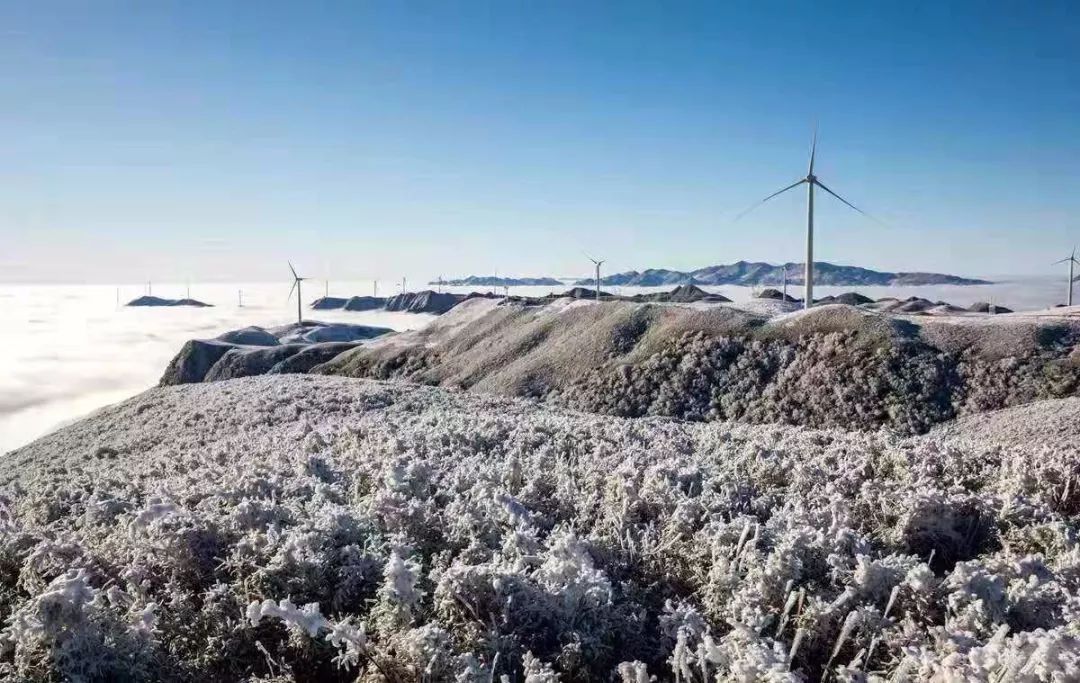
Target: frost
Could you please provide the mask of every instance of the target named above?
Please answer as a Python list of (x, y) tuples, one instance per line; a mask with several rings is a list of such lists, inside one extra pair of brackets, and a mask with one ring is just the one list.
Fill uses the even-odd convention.
[[(1080, 534), (1077, 447), (995, 443), (993, 438), (900, 437), (892, 434), (600, 417), (503, 399), (353, 380), (300, 377), (240, 380), (151, 392), (0, 461), (0, 678), (15, 680), (105, 680), (554, 681), (885, 681), (1063, 681), (1080, 679)], [(125, 445), (123, 457), (89, 458), (105, 434)]]

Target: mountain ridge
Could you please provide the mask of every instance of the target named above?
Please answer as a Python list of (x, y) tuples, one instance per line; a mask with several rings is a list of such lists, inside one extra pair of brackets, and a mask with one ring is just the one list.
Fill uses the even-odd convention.
[[(783, 283), (783, 268), (787, 267), (787, 282), (791, 285), (803, 284), (803, 263), (772, 264), (764, 262), (750, 262), (741, 260), (735, 263), (709, 266), (691, 271), (678, 271), (666, 269), (648, 269), (639, 272), (634, 270), (617, 273), (601, 278), (601, 284), (608, 286), (664, 286), (676, 284), (709, 285), (775, 285)], [(815, 283), (824, 286), (883, 286), (904, 285), (908, 286), (949, 284), (956, 285), (972, 285), (993, 284), (989, 281), (947, 274), (926, 272), (880, 271), (855, 266), (839, 265), (821, 261), (814, 265)], [(595, 284), (595, 278), (583, 278), (574, 284)]]
[(516, 278), (492, 276), (479, 276), (474, 275), (463, 278), (448, 280), (437, 280), (427, 283), (431, 285), (462, 286), (480, 287), (491, 286), (563, 286), (563, 282), (557, 279), (549, 277), (523, 278)]

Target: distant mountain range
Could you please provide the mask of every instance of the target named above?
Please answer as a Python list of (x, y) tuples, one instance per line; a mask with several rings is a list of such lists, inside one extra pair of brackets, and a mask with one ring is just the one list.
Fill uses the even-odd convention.
[(435, 281), (428, 282), (429, 285), (466, 286), (478, 287), (529, 286), (562, 286), (563, 282), (557, 279), (549, 277), (531, 278), (513, 278), (493, 276), (470, 276), (462, 279)]
[[(650, 269), (643, 271), (628, 271), (603, 277), (600, 282), (605, 286), (666, 286), (687, 284), (702, 285), (779, 285), (783, 280), (784, 264), (777, 265), (761, 262), (740, 261), (733, 264), (711, 266), (687, 272), (664, 269)], [(967, 285), (992, 284), (988, 281), (938, 273), (914, 272), (884, 272), (859, 267), (837, 265), (826, 262), (816, 262), (814, 266), (815, 284), (826, 286), (870, 286)], [(804, 266), (800, 263), (787, 263), (787, 282), (793, 285), (802, 284)], [(574, 283), (580, 285), (595, 285), (595, 278), (585, 278)]]

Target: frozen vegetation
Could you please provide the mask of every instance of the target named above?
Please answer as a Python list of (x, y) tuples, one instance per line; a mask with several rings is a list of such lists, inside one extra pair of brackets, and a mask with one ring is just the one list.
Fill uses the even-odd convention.
[(108, 680), (615, 681), (844, 681), (1067, 681), (1080, 679), (1080, 451), (1080, 399), (1047, 402), (969, 420), (920, 436), (599, 416), (489, 395), (307, 375), (281, 375), (154, 389), (0, 459), (0, 642), (0, 677), (12, 680)]
[(844, 305), (829, 305), (779, 316), (733, 307), (559, 300), (540, 308), (483, 301), (465, 302), (424, 329), (379, 340), (338, 356), (313, 372), (382, 379), (397, 379), (507, 395), (539, 398), (580, 410), (627, 417), (654, 416), (867, 429), (885, 426), (902, 433), (919, 433), (954, 417), (1075, 394), (1080, 390), (1080, 321), (1001, 316), (904, 318)]

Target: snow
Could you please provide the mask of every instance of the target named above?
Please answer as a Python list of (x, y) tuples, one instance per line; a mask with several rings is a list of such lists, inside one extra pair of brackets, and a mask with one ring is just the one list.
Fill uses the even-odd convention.
[(110, 678), (235, 680), (271, 676), (281, 680), (624, 680), (819, 680), (827, 669), (839, 680), (1052, 681), (1080, 678), (1080, 485), (1080, 452), (1074, 440), (1029, 442), (1015, 429), (1052, 422), (1080, 423), (1080, 400), (1043, 402), (981, 417), (981, 422), (920, 436), (595, 416), (494, 396), (340, 378), (301, 375), (251, 378), (152, 390), (13, 452), (0, 462), (0, 606), (6, 614), (0, 670), (2, 678)]

